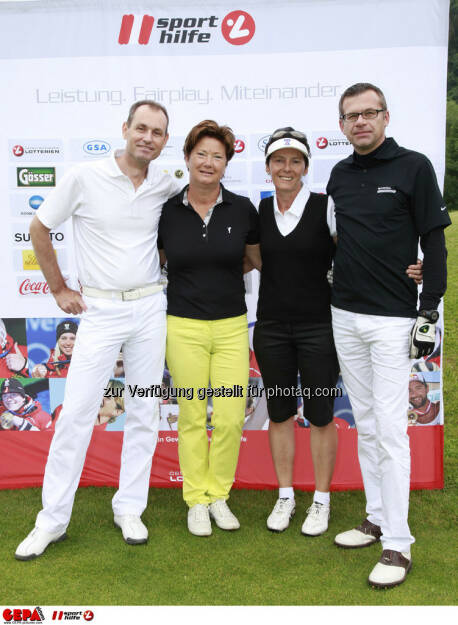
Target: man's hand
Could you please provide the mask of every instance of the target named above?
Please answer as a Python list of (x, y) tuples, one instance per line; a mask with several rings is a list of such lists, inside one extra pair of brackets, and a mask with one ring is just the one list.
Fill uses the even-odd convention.
[(411, 331), (410, 342), (410, 358), (418, 359), (429, 355), (433, 352), (435, 343), (436, 325), (439, 315), (438, 311), (424, 311), (420, 311), (417, 319)]
[(421, 259), (417, 259), (417, 264), (409, 265), (406, 270), (406, 274), (415, 281), (416, 284), (418, 285), (422, 284), (423, 280), (423, 263)]
[(18, 346), (17, 341), (14, 344), (14, 353), (11, 353), (6, 356), (5, 359), (7, 367), (12, 371), (17, 372), (21, 371), (26, 366), (27, 360), (21, 352)]
[(88, 309), (80, 293), (65, 286), (58, 291), (53, 293), (55, 299), (58, 306), (65, 312), (69, 314), (80, 314)]

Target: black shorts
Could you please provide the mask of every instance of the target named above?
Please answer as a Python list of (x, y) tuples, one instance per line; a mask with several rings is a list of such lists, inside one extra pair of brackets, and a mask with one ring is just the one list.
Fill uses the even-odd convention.
[[(297, 413), (297, 404), (299, 395), (303, 400), (303, 414), (314, 426), (324, 426), (332, 422), (336, 386), (339, 373), (339, 367), (333, 337), (331, 323), (290, 322), (265, 320), (256, 322), (253, 338), (254, 350), (263, 380), (267, 399), (269, 418), (275, 422), (283, 422)], [(298, 387), (298, 370), (300, 375), (300, 384)], [(295, 394), (291, 389), (296, 389)]]

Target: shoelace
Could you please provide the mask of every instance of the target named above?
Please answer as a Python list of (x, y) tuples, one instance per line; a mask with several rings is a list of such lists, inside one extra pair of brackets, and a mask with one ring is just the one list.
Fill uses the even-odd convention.
[(207, 509), (205, 506), (194, 511), (196, 521), (204, 521), (208, 519), (208, 514)]
[(217, 501), (215, 502), (214, 502), (213, 506), (217, 508), (217, 513), (224, 517), (229, 517), (233, 516), (226, 504), (222, 501)]
[(317, 515), (319, 515), (324, 508), (323, 509), (323, 504), (321, 504), (317, 502), (313, 502), (313, 503), (307, 511), (307, 513), (313, 513)]
[(280, 498), (277, 502), (276, 506), (275, 507), (275, 513), (279, 514), (284, 512), (289, 500), (288, 498)]

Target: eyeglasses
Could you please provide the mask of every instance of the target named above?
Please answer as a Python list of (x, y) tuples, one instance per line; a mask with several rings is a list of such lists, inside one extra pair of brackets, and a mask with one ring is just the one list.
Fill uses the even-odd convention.
[(341, 115), (340, 118), (341, 120), (349, 122), (356, 122), (361, 115), (364, 120), (372, 120), (376, 118), (380, 112), (386, 111), (386, 109), (370, 109), (360, 112), (353, 112), (346, 114)]
[(293, 131), (285, 130), (280, 130), (273, 133), (270, 138), (274, 140), (282, 137), (286, 135), (292, 136), (299, 139), (303, 140), (305, 139), (306, 141), (306, 135), (303, 133), (299, 131), (291, 130)]

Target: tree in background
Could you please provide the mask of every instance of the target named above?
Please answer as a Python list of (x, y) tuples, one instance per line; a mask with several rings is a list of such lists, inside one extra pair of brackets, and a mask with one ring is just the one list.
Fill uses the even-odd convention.
[(450, 5), (449, 30), (448, 73), (447, 98), (448, 96), (447, 109), (446, 138), (446, 166), (445, 179), (444, 198), (449, 210), (458, 210), (458, 44), (458, 0), (451, 0)]

